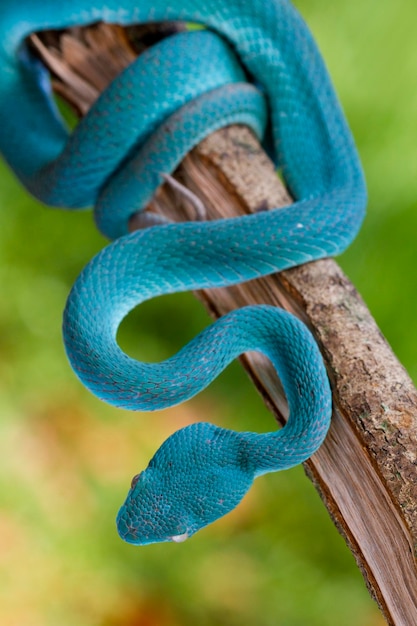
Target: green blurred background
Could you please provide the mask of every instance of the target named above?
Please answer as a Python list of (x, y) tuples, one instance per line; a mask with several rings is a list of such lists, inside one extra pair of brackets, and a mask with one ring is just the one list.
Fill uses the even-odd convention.
[[(174, 430), (194, 420), (210, 420), (229, 427), (269, 430), (275, 425), (239, 365), (233, 365), (212, 387), (189, 404), (164, 412), (137, 415), (107, 407), (84, 390), (69, 368), (61, 341), (61, 316), (69, 289), (84, 264), (106, 243), (96, 232), (89, 213), (67, 213), (45, 209), (27, 196), (4, 165), (0, 170), (0, 276), (2, 291), (0, 306), (0, 622), (12, 626), (171, 626), (182, 625), (379, 626), (384, 623), (343, 540), (339, 536), (302, 468), (260, 478), (238, 510), (182, 545), (167, 544), (138, 548), (123, 543), (116, 535), (114, 517), (126, 494), (131, 476), (144, 467), (159, 444)], [(413, 378), (417, 380), (416, 282), (417, 184), (417, 47), (415, 35), (416, 0), (297, 0), (296, 4), (308, 22), (321, 47), (356, 138), (366, 172), (370, 196), (368, 217), (359, 237), (340, 262), (366, 300), (382, 330)], [(171, 354), (209, 322), (204, 310), (190, 295), (163, 298), (144, 305), (125, 322), (120, 335), (123, 346), (147, 359), (157, 360)]]

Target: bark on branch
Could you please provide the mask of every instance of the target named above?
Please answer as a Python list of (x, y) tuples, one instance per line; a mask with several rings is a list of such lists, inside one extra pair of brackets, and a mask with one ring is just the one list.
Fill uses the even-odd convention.
[[(395, 357), (354, 287), (332, 259), (312, 263), (262, 279), (225, 289), (207, 290), (198, 294), (214, 318), (240, 306), (255, 303), (275, 304), (295, 313), (309, 325), (321, 348), (333, 387), (334, 413), (330, 432), (323, 446), (305, 466), (306, 472), (318, 490), (334, 522), (350, 546), (370, 590), (380, 605), (388, 623), (397, 626), (411, 626), (417, 623), (417, 393), (409, 377)], [(246, 127), (232, 126), (212, 134), (188, 155), (174, 176), (204, 202), (210, 219), (233, 216), (285, 205), (291, 201), (273, 166), (250, 131)], [(144, 28), (125, 30), (116, 26), (97, 25), (87, 28), (32, 37), (32, 44), (53, 73), (55, 90), (74, 106), (83, 115), (111, 79), (140, 53), (140, 45), (149, 43), (162, 32)], [(287, 407), (281, 386), (269, 362), (259, 354), (249, 353), (241, 359), (268, 406), (280, 422), (286, 421)], [(157, 193), (149, 209), (178, 220), (193, 219), (193, 207), (184, 196), (165, 185)], [(177, 26), (165, 25), (162, 34), (173, 31)]]

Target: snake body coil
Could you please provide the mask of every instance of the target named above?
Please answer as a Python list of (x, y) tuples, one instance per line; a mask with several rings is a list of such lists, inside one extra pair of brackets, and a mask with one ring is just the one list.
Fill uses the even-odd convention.
[[(284, 385), (290, 409), (289, 423), (280, 431), (264, 435), (235, 432), (204, 423), (194, 424), (173, 434), (156, 453), (146, 470), (136, 477), (118, 517), (118, 531), (126, 541), (137, 544), (184, 539), (235, 507), (258, 474), (290, 467), (307, 459), (323, 441), (330, 423), (331, 394), (321, 356), (309, 331), (291, 315), (267, 306), (249, 307), (233, 312), (212, 325), (171, 359), (159, 364), (139, 363), (122, 352), (115, 341), (118, 324), (134, 306), (156, 295), (237, 283), (340, 252), (354, 239), (362, 221), (366, 199), (365, 183), (354, 144), (319, 54), (305, 24), (287, 0), (140, 0), (45, 0), (41, 3), (5, 1), (0, 18), (0, 117), (9, 122), (0, 126), (0, 149), (25, 186), (45, 203), (72, 208), (94, 205), (97, 224), (105, 235), (117, 240), (96, 256), (80, 275), (71, 292), (64, 315), (64, 336), (68, 357), (78, 376), (95, 394), (114, 405), (135, 410), (157, 410), (188, 399), (207, 385), (233, 358), (247, 350), (261, 350), (271, 359)], [(274, 157), (296, 202), (291, 207), (225, 221), (159, 226), (127, 235), (129, 217), (144, 207), (163, 180), (162, 175), (173, 171), (186, 153), (208, 133), (230, 123), (246, 124), (273, 149)], [(113, 82), (69, 138), (53, 103), (47, 73), (23, 43), (32, 31), (89, 24), (99, 20), (122, 24), (183, 19), (204, 25), (210, 30), (173, 35), (143, 54)]]

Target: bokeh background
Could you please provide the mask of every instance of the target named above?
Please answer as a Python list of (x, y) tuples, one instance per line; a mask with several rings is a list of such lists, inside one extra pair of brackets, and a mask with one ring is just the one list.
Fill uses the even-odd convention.
[[(380, 626), (384, 623), (343, 540), (339, 537), (317, 495), (301, 468), (260, 478), (238, 510), (186, 542), (137, 548), (123, 543), (116, 535), (114, 517), (126, 494), (131, 477), (144, 466), (162, 441), (174, 430), (194, 420), (210, 420), (229, 427), (269, 430), (275, 425), (239, 365), (232, 365), (210, 389), (188, 404), (160, 413), (134, 414), (107, 407), (84, 390), (67, 363), (61, 340), (61, 317), (68, 291), (82, 267), (106, 243), (95, 230), (90, 213), (67, 213), (43, 208), (24, 193), (4, 164), (0, 166), (0, 622), (12, 626), (168, 626), (187, 625)], [(370, 189), (369, 214), (360, 235), (339, 261), (366, 300), (382, 330), (413, 378), (417, 381), (416, 274), (417, 254), (417, 47), (415, 35), (416, 0), (297, 0), (295, 4), (302, 12), (319, 42), (356, 138)], [(169, 356), (209, 322), (206, 314), (190, 294), (162, 298), (146, 304), (126, 320), (120, 334), (121, 344), (132, 353), (153, 361)]]

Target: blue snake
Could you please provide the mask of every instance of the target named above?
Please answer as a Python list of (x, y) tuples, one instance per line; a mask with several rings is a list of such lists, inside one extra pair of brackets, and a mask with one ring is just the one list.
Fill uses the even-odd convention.
[[(159, 410), (191, 398), (217, 376), (231, 360), (247, 350), (259, 350), (268, 356), (281, 378), (290, 408), (289, 420), (282, 430), (265, 434), (232, 431), (207, 423), (195, 423), (176, 432), (160, 447), (144, 471), (135, 476), (117, 519), (119, 535), (132, 544), (183, 540), (236, 507), (258, 475), (299, 465), (317, 450), (327, 434), (331, 413), (331, 391), (320, 352), (309, 330), (291, 314), (269, 306), (246, 307), (232, 312), (214, 323), (170, 359), (158, 364), (141, 363), (127, 356), (115, 342), (119, 322), (139, 303), (162, 294), (235, 284), (343, 251), (356, 235), (364, 215), (366, 192), (362, 170), (354, 143), (317, 48), (305, 24), (288, 0), (44, 0), (40, 2), (3, 0), (0, 18), (0, 151), (30, 193), (49, 205), (72, 208), (94, 207), (96, 224), (113, 241), (86, 266), (72, 289), (65, 309), (63, 329), (67, 355), (77, 375), (100, 399), (131, 410)], [(227, 124), (247, 124), (268, 149), (296, 201), (292, 206), (228, 220), (160, 225), (128, 234), (129, 217), (144, 208), (164, 178), (205, 135)], [(90, 24), (100, 20), (124, 25), (171, 20), (190, 21), (206, 28), (168, 37), (138, 57), (106, 90), (70, 136), (54, 105), (48, 73), (24, 41), (32, 31)]]

